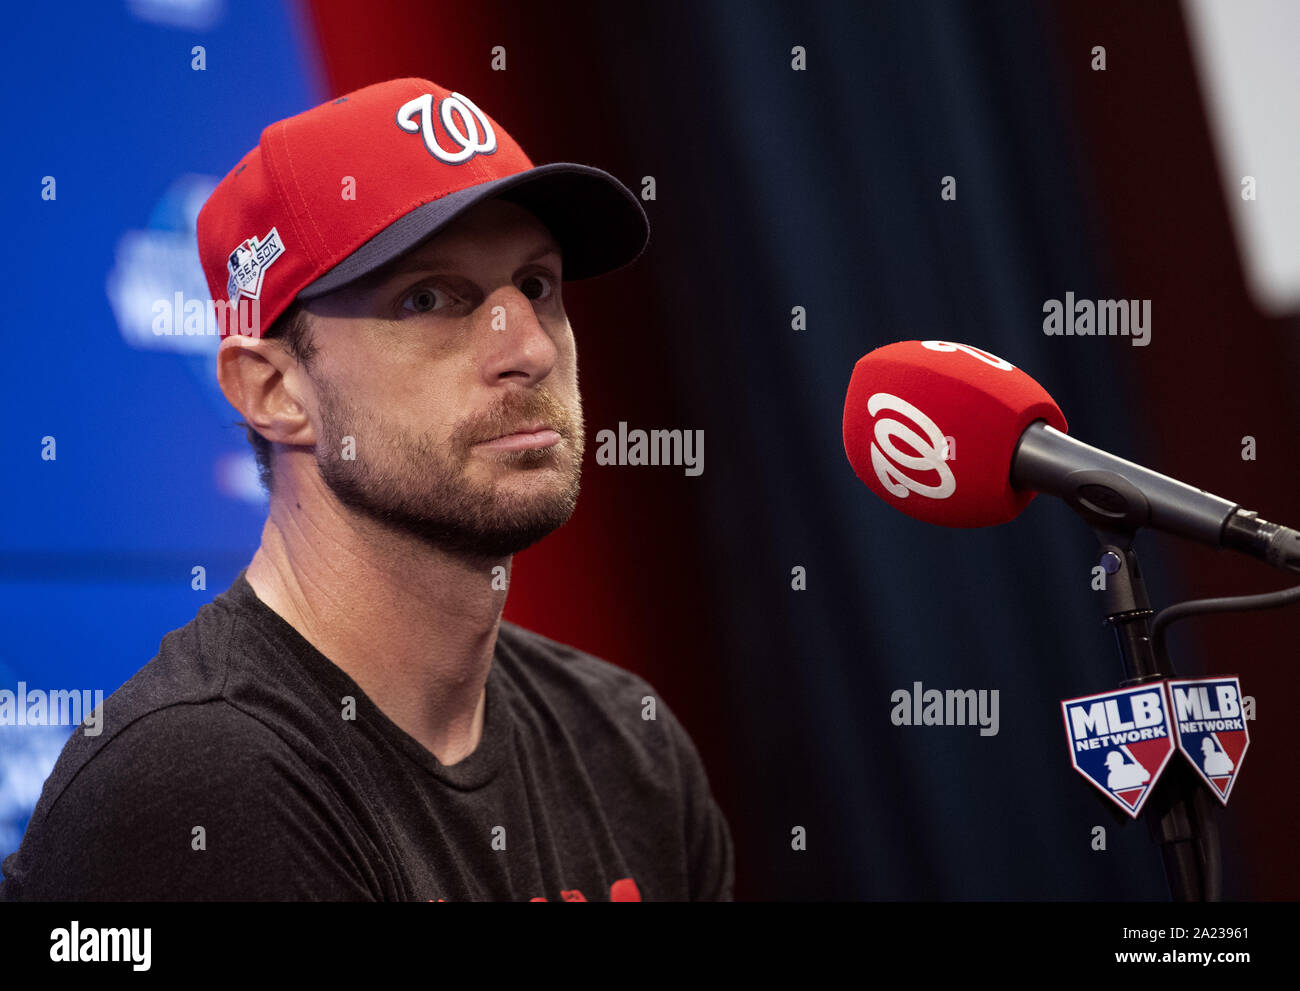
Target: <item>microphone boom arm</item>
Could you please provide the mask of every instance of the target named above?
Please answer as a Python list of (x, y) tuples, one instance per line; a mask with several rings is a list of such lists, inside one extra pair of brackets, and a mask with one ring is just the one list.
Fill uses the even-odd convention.
[(1039, 491), (1061, 498), (1094, 527), (1130, 533), (1146, 526), (1215, 547), (1225, 547), (1245, 553), (1277, 568), (1300, 572), (1300, 531), (1260, 519), (1255, 512), (1244, 510), (1239, 505), (1086, 444), (1038, 420), (1023, 431), (1012, 456), (1010, 482), (1014, 489)]

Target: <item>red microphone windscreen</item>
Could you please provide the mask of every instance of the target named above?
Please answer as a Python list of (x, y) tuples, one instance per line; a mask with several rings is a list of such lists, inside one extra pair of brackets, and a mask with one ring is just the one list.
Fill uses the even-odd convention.
[(891, 506), (919, 520), (948, 527), (981, 527), (1005, 523), (1021, 513), (1036, 493), (1012, 489), (1010, 478), (1011, 459), (1022, 432), (1038, 418), (1065, 433), (1066, 419), (1050, 396), (1034, 379), (1002, 359), (972, 346), (939, 341), (904, 341), (870, 351), (856, 363), (848, 389), (843, 417), (843, 437), (846, 453), (858, 477)]

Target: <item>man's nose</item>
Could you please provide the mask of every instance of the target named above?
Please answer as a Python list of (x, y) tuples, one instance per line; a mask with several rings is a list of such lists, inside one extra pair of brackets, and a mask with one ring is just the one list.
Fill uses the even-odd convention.
[(557, 352), (556, 342), (538, 317), (531, 300), (516, 287), (510, 286), (498, 290), (485, 300), (484, 311), (485, 326), (480, 329), (487, 355), (483, 369), (485, 379), (493, 384), (504, 377), (518, 377), (530, 380), (541, 380), (549, 374), (555, 363)]

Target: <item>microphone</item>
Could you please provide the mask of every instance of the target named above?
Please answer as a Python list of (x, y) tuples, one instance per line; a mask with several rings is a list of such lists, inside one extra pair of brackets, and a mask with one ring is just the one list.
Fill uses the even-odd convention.
[(1300, 571), (1300, 532), (1268, 522), (1234, 503), (1071, 438), (1063, 413), (1039, 383), (1007, 361), (973, 346), (942, 341), (904, 341), (878, 348), (857, 361), (846, 395), (843, 423), (844, 448), (857, 476), (891, 506), (917, 519), (947, 527), (980, 527), (1002, 524), (1016, 517), (1040, 491), (1061, 498), (1096, 528), (1129, 533), (1144, 525), (1212, 546), (1241, 551), (1279, 568)]

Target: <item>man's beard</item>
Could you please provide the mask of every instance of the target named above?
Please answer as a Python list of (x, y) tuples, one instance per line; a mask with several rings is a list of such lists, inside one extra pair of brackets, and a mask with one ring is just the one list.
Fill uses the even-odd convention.
[[(447, 552), (476, 558), (497, 558), (521, 551), (567, 522), (578, 502), (585, 428), (580, 406), (572, 411), (546, 392), (510, 392), (495, 407), (460, 424), (442, 448), (427, 434), (415, 435), (350, 403), (326, 382), (317, 381), (323, 432), (314, 452), (321, 477), (341, 503), (392, 531), (409, 535)], [(547, 483), (543, 492), (520, 494), (495, 490), (494, 482), (475, 483), (464, 476), (474, 444), (497, 437), (533, 420), (550, 424), (567, 443), (539, 449), (483, 452), (479, 457), (509, 465), (512, 476), (534, 470)], [(355, 460), (343, 459), (343, 437), (355, 437)], [(558, 469), (559, 485), (550, 477)]]

